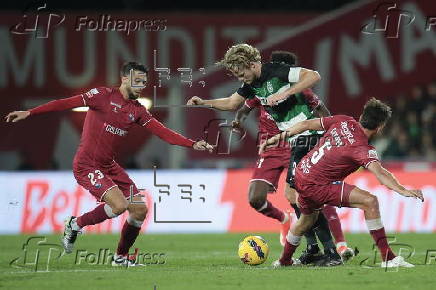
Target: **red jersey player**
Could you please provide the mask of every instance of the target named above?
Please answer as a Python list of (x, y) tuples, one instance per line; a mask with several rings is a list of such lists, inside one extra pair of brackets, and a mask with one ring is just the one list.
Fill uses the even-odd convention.
[[(147, 212), (147, 205), (143, 202), (136, 186), (124, 170), (114, 159), (118, 150), (132, 125), (139, 125), (170, 144), (188, 147), (202, 151), (207, 150), (211, 152), (213, 147), (202, 140), (196, 142), (181, 135), (167, 128), (153, 117), (137, 100), (147, 82), (147, 68), (140, 64), (134, 62), (130, 62), (123, 65), (121, 71), (121, 84), (119, 88), (98, 87), (83, 94), (64, 99), (56, 100), (27, 111), (17, 111), (9, 113), (6, 117), (6, 122), (16, 122), (31, 116), (48, 112), (64, 110), (85, 106), (89, 107), (85, 120), (80, 144), (73, 162), (73, 173), (78, 183), (89, 191), (96, 199), (102, 203), (93, 210), (78, 217), (71, 216), (66, 220), (62, 243), (66, 253), (71, 253), (78, 234), (83, 227), (100, 223), (107, 219), (114, 218), (127, 210), (129, 214), (121, 232), (121, 238), (112, 265), (135, 265), (134, 261), (129, 260), (128, 252), (138, 235)], [(133, 203), (129, 202), (130, 196), (133, 196)]]
[(309, 129), (326, 131), (319, 144), (308, 153), (297, 166), (295, 175), (296, 185), (299, 194), (298, 201), (302, 214), (295, 226), (289, 231), (284, 249), (281, 258), (272, 264), (276, 267), (293, 265), (292, 255), (300, 242), (302, 234), (311, 227), (317, 217), (319, 211), (325, 204), (348, 207), (356, 207), (363, 210), (368, 229), (381, 253), (382, 260), (381, 267), (415, 267), (400, 256), (395, 256), (388, 244), (384, 228), (381, 221), (377, 197), (364, 190), (343, 181), (347, 176), (362, 166), (372, 172), (382, 184), (404, 196), (424, 200), (421, 190), (409, 190), (402, 186), (392, 174), (381, 166), (374, 147), (368, 144), (370, 138), (380, 132), (391, 115), (391, 108), (373, 97), (366, 104), (358, 122), (348, 116), (340, 115), (303, 121), (261, 144), (260, 153), (281, 139)]

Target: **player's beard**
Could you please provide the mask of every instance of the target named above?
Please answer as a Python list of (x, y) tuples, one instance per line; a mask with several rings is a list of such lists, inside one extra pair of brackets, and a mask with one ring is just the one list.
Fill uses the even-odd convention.
[(129, 93), (128, 97), (129, 97), (130, 100), (137, 100), (135, 99), (139, 98), (132, 93)]
[(134, 94), (133, 90), (130, 89), (128, 93), (128, 97), (130, 100), (134, 100), (138, 99), (139, 95), (138, 96)]

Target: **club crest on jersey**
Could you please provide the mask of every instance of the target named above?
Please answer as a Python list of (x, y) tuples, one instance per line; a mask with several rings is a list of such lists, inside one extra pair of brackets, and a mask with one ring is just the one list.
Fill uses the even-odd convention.
[(267, 89), (268, 93), (272, 93), (274, 90), (272, 83), (269, 81), (267, 83)]
[(134, 122), (134, 115), (131, 113), (130, 112), (128, 116), (130, 121), (133, 122)]

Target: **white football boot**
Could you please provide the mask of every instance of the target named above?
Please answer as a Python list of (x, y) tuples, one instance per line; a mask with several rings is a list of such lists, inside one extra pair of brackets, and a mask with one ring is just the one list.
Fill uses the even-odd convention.
[(391, 268), (402, 267), (409, 268), (416, 267), (413, 264), (406, 262), (402, 256), (397, 256), (391, 260), (382, 262), (381, 265), (382, 268)]

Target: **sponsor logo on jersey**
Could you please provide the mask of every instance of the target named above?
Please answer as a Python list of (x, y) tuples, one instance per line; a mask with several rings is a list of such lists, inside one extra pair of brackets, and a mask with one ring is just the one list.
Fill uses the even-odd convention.
[(122, 106), (118, 104), (111, 101), (110, 104), (110, 105), (114, 106), (112, 110), (114, 111), (112, 112), (118, 113), (118, 112), (117, 108), (121, 109)]
[(89, 99), (93, 97), (93, 95), (95, 95), (99, 93), (97, 89), (95, 88), (92, 89), (84, 94), (89, 98)]
[(105, 124), (106, 127), (105, 128), (106, 131), (111, 133), (115, 135), (121, 136), (122, 137), (126, 135), (127, 135), (127, 131), (113, 126), (109, 124)]
[(347, 139), (350, 144), (353, 144), (355, 142), (354, 135), (353, 135), (348, 127), (347, 122), (341, 122), (341, 132)]
[(369, 150), (368, 153), (368, 157), (371, 158), (378, 159), (378, 156), (376, 150), (372, 149), (373, 150)]

